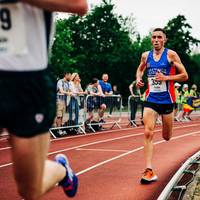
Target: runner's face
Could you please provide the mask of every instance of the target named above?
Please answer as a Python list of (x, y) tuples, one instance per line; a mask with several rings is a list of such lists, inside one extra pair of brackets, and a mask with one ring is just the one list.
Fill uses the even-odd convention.
[(152, 33), (151, 41), (153, 46), (155, 50), (160, 50), (164, 45), (166, 41), (166, 37), (164, 33), (161, 31), (156, 31)]

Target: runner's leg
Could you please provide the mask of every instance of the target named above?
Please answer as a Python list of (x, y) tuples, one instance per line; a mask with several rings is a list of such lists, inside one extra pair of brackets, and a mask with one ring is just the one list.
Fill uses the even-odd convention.
[(162, 134), (163, 138), (167, 141), (170, 140), (170, 139), (172, 135), (173, 119), (174, 117), (173, 112), (169, 114), (162, 115)]
[(155, 124), (157, 113), (153, 110), (151, 108), (145, 107), (144, 110), (144, 118), (143, 116), (145, 129), (144, 136), (145, 136), (144, 141), (144, 148), (146, 163), (146, 168), (151, 168), (152, 170), (152, 163), (153, 145), (153, 139)]
[(14, 165), (14, 173), (15, 177), (18, 187), (19, 192), (25, 200), (36, 200), (46, 192), (53, 187), (61, 180), (65, 177), (66, 173), (66, 169), (62, 166), (53, 161), (47, 160), (47, 154), (49, 147), (49, 134), (42, 134), (31, 138), (22, 138), (12, 135), (11, 138), (12, 150), (12, 154)]

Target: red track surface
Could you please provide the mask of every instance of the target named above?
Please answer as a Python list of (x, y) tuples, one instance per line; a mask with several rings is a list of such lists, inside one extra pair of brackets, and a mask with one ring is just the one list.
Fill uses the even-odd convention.
[[(56, 153), (62, 152), (68, 156), (72, 167), (79, 177), (79, 190), (75, 200), (156, 200), (160, 193), (176, 171), (186, 159), (200, 149), (200, 119), (196, 118), (192, 122), (184, 123), (179, 122), (174, 125), (173, 138), (169, 143), (162, 140), (161, 133), (161, 127), (157, 125), (154, 141), (155, 144), (153, 161), (155, 170), (159, 178), (157, 182), (149, 185), (141, 185), (139, 182), (144, 169), (143, 142), (143, 127), (135, 128), (128, 128), (121, 130), (108, 131), (96, 134), (91, 134), (84, 136), (78, 136), (71, 138), (64, 138), (52, 141), (50, 151), (50, 158), (54, 157)], [(9, 145), (6, 139), (0, 139), (0, 200), (21, 200), (17, 193), (13, 177), (11, 160), (10, 155), (10, 149), (3, 149)], [(42, 200), (63, 200), (68, 198), (63, 193), (61, 188), (57, 187), (48, 193)]]

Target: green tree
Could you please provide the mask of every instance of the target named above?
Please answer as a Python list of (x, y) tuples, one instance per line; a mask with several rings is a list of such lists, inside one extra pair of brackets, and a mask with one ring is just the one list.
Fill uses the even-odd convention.
[(196, 69), (195, 63), (191, 60), (190, 54), (194, 45), (198, 45), (200, 42), (199, 40), (191, 36), (191, 29), (192, 29), (191, 25), (187, 23), (185, 16), (181, 15), (179, 15), (175, 18), (174, 18), (168, 22), (164, 29), (165, 29), (167, 35), (168, 41), (166, 45), (167, 47), (176, 51), (180, 57), (184, 65), (185, 66), (189, 76), (189, 81), (188, 79), (189, 84), (194, 82), (194, 73)]
[[(125, 25), (127, 21), (128, 25), (134, 19), (127, 18), (123, 18), (122, 16), (114, 14), (113, 11), (114, 5), (109, 1), (105, 0), (100, 6), (96, 7), (84, 18), (82, 18), (75, 16), (70, 17), (69, 19), (65, 21), (70, 30), (72, 34), (73, 48), (72, 56), (77, 62), (72, 65), (76, 68), (80, 73), (83, 85), (86, 85), (90, 80), (93, 76), (100, 78), (103, 72), (109, 73), (111, 84), (117, 84), (120, 91), (123, 91), (124, 95), (127, 95), (128, 85), (135, 76), (132, 72), (133, 72), (134, 62), (133, 58), (134, 52), (132, 46), (132, 42), (130, 38), (130, 27)], [(132, 37), (134, 33), (133, 28), (131, 33)]]
[[(191, 70), (190, 71), (190, 72), (192, 76), (192, 78), (190, 82), (192, 84), (194, 83), (199, 86), (198, 87), (200, 86), (200, 75), (199, 77), (200, 71), (200, 54), (197, 54), (193, 55), (190, 57), (191, 61), (190, 60), (191, 66), (193, 66)], [(200, 91), (200, 88), (198, 88), (198, 91)]]
[(51, 49), (50, 61), (51, 67), (52, 65), (52, 70), (56, 78), (59, 77), (61, 77), (64, 72), (67, 71), (73, 71), (72, 65), (77, 62), (71, 55), (71, 54), (73, 51), (73, 49), (71, 37), (71, 32), (67, 26), (65, 25), (65, 21), (61, 20), (58, 20), (56, 23), (56, 34), (55, 36), (53, 45)]

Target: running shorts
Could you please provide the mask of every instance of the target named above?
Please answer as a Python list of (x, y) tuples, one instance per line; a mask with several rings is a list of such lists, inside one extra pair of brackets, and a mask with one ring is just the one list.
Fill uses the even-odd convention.
[(172, 104), (174, 103), (170, 104), (159, 104), (151, 102), (144, 101), (144, 107), (147, 107), (152, 109), (160, 115), (167, 114), (169, 114), (173, 112), (174, 105)]
[(0, 127), (7, 128), (10, 134), (13, 134), (20, 137), (26, 137), (24, 138), (32, 137), (39, 134), (46, 133), (52, 125), (54, 120), (56, 109), (56, 85), (54, 79), (50, 74), (47, 68), (46, 70), (30, 72), (10, 72), (0, 71)]

